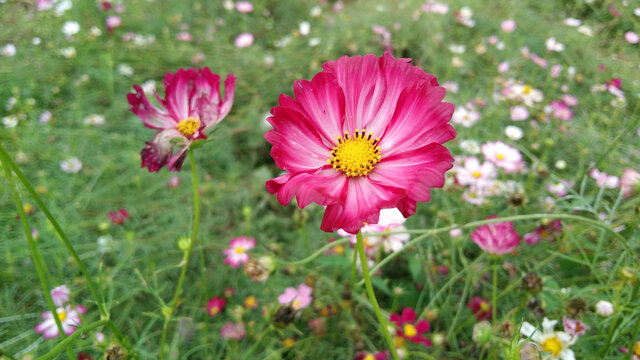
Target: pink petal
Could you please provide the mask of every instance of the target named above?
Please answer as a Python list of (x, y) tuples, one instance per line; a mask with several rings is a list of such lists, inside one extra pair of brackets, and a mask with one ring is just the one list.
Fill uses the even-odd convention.
[(172, 116), (179, 121), (187, 119), (190, 114), (190, 102), (189, 100), (192, 95), (194, 83), (193, 82), (196, 76), (196, 69), (179, 69), (175, 74), (167, 73), (164, 80), (166, 99), (163, 104)]
[(222, 118), (226, 117), (232, 107), (234, 100), (235, 87), (236, 81), (236, 77), (232, 74), (228, 74), (225, 79), (224, 86), (225, 86), (224, 91), (224, 98), (222, 104), (220, 108), (220, 117), (219, 122)]
[(292, 287), (288, 287), (284, 290), (286, 291), (278, 297), (278, 300), (280, 304), (288, 304), (292, 302), (298, 295), (298, 293), (296, 289)]
[(160, 170), (168, 162), (173, 151), (174, 145), (172, 141), (176, 139), (184, 138), (176, 128), (171, 129), (166, 129), (159, 132), (155, 135), (153, 141), (147, 143), (141, 152), (142, 168), (147, 167), (150, 172), (155, 172)]
[(423, 319), (421, 321), (420, 319), (416, 325), (416, 329), (419, 335), (429, 331), (430, 329), (430, 323), (427, 321)]
[(162, 129), (174, 127), (177, 121), (173, 119), (165, 109), (161, 109), (151, 104), (146, 95), (140, 86), (134, 85), (133, 87), (136, 92), (127, 94), (127, 98), (130, 105), (130, 110), (141, 119), (144, 125), (149, 128), (156, 129)]
[(320, 171), (316, 174), (310, 174), (304, 173), (293, 176), (287, 174), (267, 182), (267, 189), (273, 194), (277, 193), (278, 201), (283, 205), (288, 204), (296, 195), (298, 206), (302, 208), (306, 207), (309, 203), (314, 202), (320, 205), (327, 205), (343, 201), (345, 197), (348, 182), (347, 177), (338, 173), (335, 169), (329, 167)]
[(416, 314), (414, 310), (411, 308), (405, 308), (402, 313), (402, 321), (406, 323), (414, 323), (415, 321)]

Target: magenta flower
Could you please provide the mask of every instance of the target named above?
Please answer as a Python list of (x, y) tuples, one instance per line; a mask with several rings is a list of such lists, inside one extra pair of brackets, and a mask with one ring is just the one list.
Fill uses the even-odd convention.
[(238, 340), (244, 338), (246, 336), (244, 323), (240, 322), (235, 324), (229, 321), (222, 327), (220, 331), (222, 339), (233, 339)]
[(357, 352), (353, 360), (387, 360), (389, 359), (389, 355), (387, 352), (383, 351), (379, 351), (375, 353), (363, 352)]
[(213, 297), (208, 301), (207, 306), (207, 312), (209, 316), (214, 316), (220, 314), (224, 308), (226, 303), (226, 299), (224, 298)]
[(483, 320), (487, 320), (491, 318), (492, 308), (488, 300), (484, 299), (480, 297), (474, 297), (467, 303), (467, 308), (469, 308), (476, 319), (480, 321)]
[(127, 210), (126, 210), (122, 208), (117, 211), (112, 211), (108, 212), (108, 215), (114, 225), (122, 225), (130, 216), (130, 215)]
[(430, 325), (428, 321), (423, 319), (419, 320), (416, 324), (416, 312), (411, 308), (405, 308), (400, 316), (394, 312), (390, 316), (390, 321), (396, 324), (396, 335), (399, 336), (415, 343), (420, 343), (428, 347), (433, 346), (431, 342), (424, 334), (430, 330)]
[(120, 16), (114, 15), (107, 16), (106, 23), (107, 30), (111, 32), (114, 29), (120, 26), (122, 22), (122, 20)]
[(311, 296), (312, 288), (303, 283), (298, 286), (298, 289), (291, 287), (287, 287), (284, 293), (279, 296), (278, 299), (279, 303), (285, 305), (289, 304), (296, 310), (304, 308), (310, 305), (314, 298)]
[[(195, 140), (207, 138), (206, 133), (229, 113), (233, 103), (236, 78), (233, 74), (227, 75), (224, 84), (225, 88), (224, 101), (221, 97), (219, 88), (220, 84), (220, 76), (211, 72), (210, 68), (199, 69), (179, 69), (175, 74), (167, 73), (164, 80), (165, 94), (165, 100), (155, 94), (161, 108), (154, 106), (148, 99), (141, 87), (137, 85), (133, 86), (136, 93), (128, 93), (127, 97), (130, 104), (130, 110), (140, 118), (146, 127), (159, 130), (152, 141), (147, 143), (141, 152), (142, 162), (142, 167), (147, 167), (150, 172), (158, 171), (166, 165), (169, 171), (180, 171), (188, 149)], [(182, 147), (179, 151), (174, 154), (175, 145)]]
[(67, 286), (63, 284), (63, 285), (53, 288), (50, 292), (53, 302), (55, 306), (60, 307), (68, 303), (70, 298), (70, 294), (71, 294), (70, 290)]
[[(67, 336), (74, 333), (76, 329), (82, 322), (79, 314), (85, 314), (87, 310), (85, 306), (79, 305), (75, 307), (69, 304), (64, 307), (60, 307), (56, 309), (56, 315), (60, 320), (63, 330)], [(45, 320), (35, 327), (35, 331), (42, 334), (45, 339), (54, 338), (59, 335), (59, 330), (51, 311), (46, 311), (40, 316)]]
[(223, 253), (226, 257), (223, 263), (229, 264), (231, 267), (236, 268), (245, 263), (249, 260), (249, 256), (246, 252), (254, 247), (256, 242), (254, 238), (248, 238), (244, 235), (238, 238), (233, 238), (230, 242), (230, 248), (222, 250)]
[(590, 330), (590, 326), (585, 324), (579, 320), (569, 318), (565, 315), (563, 318), (564, 331), (570, 335), (575, 336), (584, 335), (589, 328)]
[[(478, 226), (476, 230), (471, 235), (472, 242), (474, 242), (485, 251), (491, 254), (500, 255), (513, 251), (521, 241), (520, 237), (513, 227), (513, 222), (502, 222), (500, 223), (496, 223)], [(489, 219), (497, 217), (494, 216), (490, 216)]]
[(430, 188), (444, 186), (444, 173), (452, 167), (452, 156), (442, 144), (454, 138), (457, 133), (449, 123), (454, 109), (452, 104), (442, 102), (446, 90), (439, 86), (435, 77), (412, 65), (408, 59), (396, 59), (388, 52), (379, 58), (374, 55), (347, 57), (325, 63), (322, 70), (311, 81), (299, 80), (294, 83), (295, 100), (285, 94), (279, 97), (280, 106), (273, 107), (268, 121), (274, 128), (264, 136), (272, 145), (271, 155), (278, 167), (287, 173), (269, 181), (265, 184), (269, 192), (276, 194), (280, 203), (286, 205), (296, 196), (298, 205), (302, 208), (313, 202), (326, 207), (321, 226), (322, 230), (329, 232), (342, 228), (353, 235), (366, 223), (377, 224), (381, 208), (398, 208), (406, 218), (415, 212), (417, 201), (430, 201)]
[(550, 102), (550, 104), (552, 111), (552, 116), (555, 118), (567, 121), (574, 117), (574, 114), (570, 107), (564, 101), (558, 100), (554, 100)]

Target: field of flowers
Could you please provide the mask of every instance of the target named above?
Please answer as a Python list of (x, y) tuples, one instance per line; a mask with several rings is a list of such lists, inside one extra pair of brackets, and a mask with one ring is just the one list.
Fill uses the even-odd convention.
[(640, 4), (634, 0), (499, 0), (483, 1), (389, 0), (139, 1), (0, 0), (0, 359), (511, 359), (640, 359)]

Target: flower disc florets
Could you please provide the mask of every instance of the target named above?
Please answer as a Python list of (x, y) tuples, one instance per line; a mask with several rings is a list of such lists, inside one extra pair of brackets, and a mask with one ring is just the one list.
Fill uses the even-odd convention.
[(380, 139), (374, 138), (371, 132), (365, 137), (366, 131), (362, 130), (360, 133), (357, 129), (351, 137), (347, 131), (343, 136), (337, 138), (338, 145), (333, 148), (331, 152), (331, 158), (326, 161), (330, 164), (332, 164), (333, 168), (342, 172), (348, 177), (355, 176), (366, 176), (381, 159), (380, 152), (380, 147), (376, 146)]

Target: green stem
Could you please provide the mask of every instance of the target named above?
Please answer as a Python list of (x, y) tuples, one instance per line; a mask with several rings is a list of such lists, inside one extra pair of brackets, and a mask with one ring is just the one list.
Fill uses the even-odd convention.
[(245, 355), (244, 354), (243, 360), (249, 359), (251, 354), (253, 353), (262, 342), (271, 329), (271, 327), (269, 327), (263, 331), (259, 337)]
[(303, 265), (307, 263), (324, 254), (325, 251), (333, 247), (344, 244), (348, 243), (350, 240), (350, 238), (342, 238), (330, 243), (326, 244), (309, 256), (300, 260), (296, 261), (286, 262), (288, 261), (277, 261), (281, 265)]
[(389, 333), (386, 320), (382, 315), (381, 311), (374, 293), (368, 268), (367, 260), (361, 231), (359, 231), (356, 236), (357, 238), (356, 249), (359, 254), (366, 291), (379, 323), (394, 360), (399, 360), (394, 342)]
[[(2, 167), (4, 171), (6, 179), (13, 194), (14, 200), (23, 228), (29, 249), (48, 307), (53, 317), (61, 337), (65, 340), (66, 336), (61, 321), (58, 315), (57, 310), (50, 293), (51, 288), (46, 279), (50, 278), (46, 265), (32, 236), (30, 226), (21, 200), (8, 165), (3, 156)], [(74, 354), (68, 345), (66, 348), (69, 358), (73, 360)]]
[(498, 277), (498, 257), (494, 257), (493, 272), (493, 281), (492, 302), (492, 322), (495, 327), (496, 319), (497, 299)]
[(187, 247), (184, 251), (184, 255), (182, 263), (182, 267), (178, 283), (171, 302), (169, 311), (165, 315), (165, 320), (162, 333), (160, 347), (160, 360), (164, 359), (164, 351), (169, 324), (176, 308), (184, 281), (188, 265), (191, 255), (193, 247), (197, 239), (199, 229), (200, 215), (200, 202), (198, 188), (198, 183), (195, 159), (193, 153), (193, 149), (188, 150), (192, 174), (193, 193), (194, 201), (194, 218), (191, 238)]
[(38, 360), (48, 360), (53, 359), (61, 351), (63, 347), (70, 345), (70, 343), (79, 337), (83, 336), (88, 332), (94, 329), (104, 325), (108, 325), (109, 320), (103, 319), (93, 323), (85, 326), (77, 330), (71, 335), (59, 343), (51, 350), (43, 356), (38, 358)]

